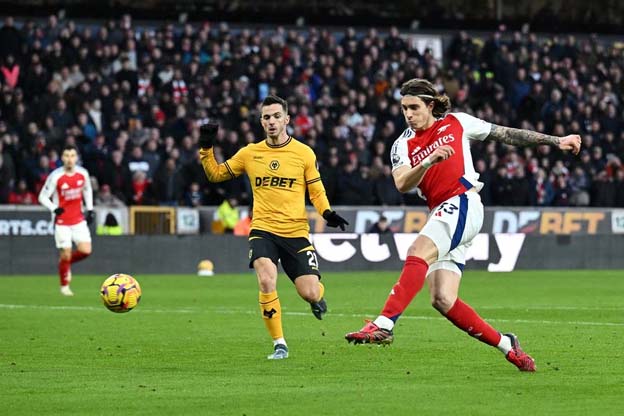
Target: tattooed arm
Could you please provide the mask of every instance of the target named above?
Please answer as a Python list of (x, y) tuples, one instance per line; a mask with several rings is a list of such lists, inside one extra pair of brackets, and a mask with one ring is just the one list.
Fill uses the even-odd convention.
[(486, 139), (492, 140), (515, 146), (548, 145), (556, 146), (563, 150), (571, 150), (574, 154), (578, 154), (580, 150), (581, 140), (579, 135), (570, 135), (563, 137), (559, 137), (540, 133), (529, 130), (519, 129), (501, 126), (492, 123), (490, 132)]

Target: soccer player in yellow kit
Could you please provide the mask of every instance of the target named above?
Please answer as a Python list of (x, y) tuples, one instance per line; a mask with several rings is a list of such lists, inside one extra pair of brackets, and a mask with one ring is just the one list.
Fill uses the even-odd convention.
[(247, 172), (253, 191), (253, 216), (249, 238), (249, 267), (254, 268), (258, 278), (260, 311), (268, 331), (273, 339), (274, 350), (267, 359), (282, 359), (288, 357), (288, 348), (283, 334), (280, 303), (276, 288), (278, 259), (285, 272), (294, 284), (299, 295), (310, 304), (314, 316), (320, 320), (327, 310), (315, 249), (309, 241), (309, 226), (305, 204), (305, 193), (309, 192), (310, 201), (331, 227), (339, 227), (344, 231), (347, 221), (331, 210), (317, 167), (315, 154), (311, 148), (288, 135), (286, 127), (290, 120), (287, 102), (279, 97), (271, 95), (265, 98), (261, 106), (261, 123), (267, 138), (259, 143), (250, 144), (238, 151), (232, 158), (220, 164), (216, 161), (212, 147), (218, 128), (217, 124), (207, 123), (200, 127), (200, 159), (208, 179), (212, 182), (220, 182), (234, 178)]

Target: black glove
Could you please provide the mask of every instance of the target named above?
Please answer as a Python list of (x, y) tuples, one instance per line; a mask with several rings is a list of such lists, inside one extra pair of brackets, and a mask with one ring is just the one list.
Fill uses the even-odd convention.
[(201, 121), (200, 128), (200, 135), (198, 143), (201, 148), (211, 148), (213, 145), (216, 138), (219, 127), (217, 123), (211, 123), (207, 121)]
[(86, 214), (86, 221), (88, 225), (92, 224), (95, 218), (95, 214), (93, 210), (88, 210)]
[(64, 212), (65, 211), (64, 208), (60, 207), (58, 207), (53, 211), (56, 216), (62, 215)]
[(322, 216), (326, 220), (329, 227), (339, 227), (343, 232), (345, 229), (345, 225), (350, 225), (345, 219), (338, 215), (335, 211), (325, 210)]

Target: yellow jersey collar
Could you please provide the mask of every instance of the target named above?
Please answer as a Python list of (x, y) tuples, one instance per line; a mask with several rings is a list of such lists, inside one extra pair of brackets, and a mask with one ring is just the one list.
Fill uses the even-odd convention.
[(289, 144), (292, 140), (292, 136), (289, 136), (287, 140), (283, 143), (278, 145), (273, 145), (268, 142), (269, 141), (265, 139), (265, 143), (266, 143), (268, 147), (273, 148), (279, 148), (284, 147)]

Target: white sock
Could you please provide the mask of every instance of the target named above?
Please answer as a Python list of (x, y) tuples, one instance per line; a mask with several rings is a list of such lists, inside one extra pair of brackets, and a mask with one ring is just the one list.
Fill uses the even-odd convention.
[(511, 340), (508, 336), (501, 334), (501, 339), (497, 347), (502, 353), (506, 355), (512, 348)]
[(285, 339), (282, 337), (283, 338), (274, 339), (273, 341), (273, 345), (275, 346), (279, 344), (281, 344), (287, 346)]
[(385, 329), (390, 331), (394, 328), (394, 323), (391, 319), (384, 316), (380, 315), (372, 322), (380, 328)]

